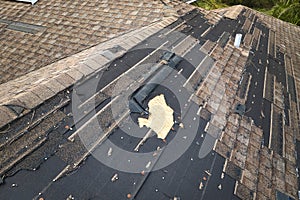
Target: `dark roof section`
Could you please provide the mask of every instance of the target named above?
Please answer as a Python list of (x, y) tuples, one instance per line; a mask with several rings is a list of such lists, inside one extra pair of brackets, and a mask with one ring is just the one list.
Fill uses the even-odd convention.
[[(212, 12), (206, 12), (196, 9), (176, 19), (170, 18), (161, 25), (141, 29), (92, 48), (62, 60), (45, 69), (52, 68), (69, 71), (68, 76), (63, 73), (44, 84), (42, 89), (9, 101), (9, 104), (1, 106), (1, 122), (14, 115), (12, 123), (3, 123), (0, 136), (0, 150), (1, 156), (0, 175), (5, 178), (5, 184), (0, 185), (1, 196), (5, 198), (26, 198), (65, 199), (74, 197), (80, 199), (207, 199), (273, 199), (279, 198), (297, 199), (299, 158), (295, 154), (299, 152), (299, 114), (297, 64), (299, 28), (263, 15), (245, 7), (239, 6)], [(127, 95), (135, 91), (154, 75), (161, 72), (159, 66), (166, 64), (161, 58), (169, 50), (184, 59), (175, 65), (175, 70), (141, 102), (145, 107), (150, 99), (159, 94), (164, 94), (168, 103), (174, 110), (174, 116), (177, 121), (165, 142), (151, 136), (140, 149), (140, 153), (153, 152), (148, 160), (143, 161), (139, 173), (131, 173), (109, 167), (98, 161), (96, 155), (101, 156), (102, 161), (115, 162), (120, 167), (136, 168), (135, 160), (118, 152), (112, 143), (131, 153), (147, 131), (147, 129), (135, 129), (132, 120), (137, 120), (138, 114), (129, 115)], [(178, 156), (174, 152), (186, 142), (191, 142), (179, 158), (157, 171), (150, 171), (164, 159)], [(242, 42), (239, 48), (233, 46), (236, 33), (242, 33)], [(282, 29), (267, 22), (273, 21), (290, 29)], [(20, 78), (15, 80), (15, 84), (25, 82)], [(43, 104), (35, 104), (42, 98), (44, 96)], [(176, 141), (176, 147), (172, 149), (172, 141)], [(236, 113), (237, 105), (243, 112)], [(21, 94), (24, 91), (12, 90)], [(31, 176), (30, 181), (23, 178)], [(75, 74), (73, 68), (81, 74)], [(16, 116), (20, 111), (22, 116)], [(67, 66), (73, 66), (72, 70)]]

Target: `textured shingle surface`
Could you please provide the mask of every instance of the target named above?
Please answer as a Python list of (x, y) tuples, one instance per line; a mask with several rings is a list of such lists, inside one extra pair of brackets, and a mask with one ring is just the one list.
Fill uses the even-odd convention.
[[(178, 10), (184, 7), (181, 2), (177, 1), (170, 2), (166, 1), (165, 5), (159, 0), (150, 1), (142, 0), (123, 0), (119, 1), (99, 0), (81, 1), (77, 0), (71, 1), (57, 0), (42, 0), (33, 5), (21, 2), (1, 0), (0, 19), (0, 84), (16, 78), (47, 65), (55, 61), (75, 53), (133, 29), (136, 29), (162, 19), (166, 15), (176, 14)], [(21, 22), (45, 27), (38, 32), (34, 34), (17, 31), (9, 29), (9, 23)]]

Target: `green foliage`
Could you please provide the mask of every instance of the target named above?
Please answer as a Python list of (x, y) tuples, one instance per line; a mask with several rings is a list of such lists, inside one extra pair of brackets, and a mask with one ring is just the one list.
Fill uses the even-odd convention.
[(274, 4), (274, 0), (222, 0), (222, 2), (227, 4), (230, 5), (235, 5), (240, 4), (253, 8), (271, 8)]
[(200, 7), (204, 8), (208, 10), (221, 8), (229, 6), (241, 4), (255, 9), (285, 21), (295, 24), (299, 26), (300, 24), (300, 5), (299, 0), (199, 0), (193, 3), (193, 4)]
[(295, 24), (299, 26), (300, 24), (300, 4), (298, 1), (286, 0), (284, 1), (279, 1), (271, 10), (271, 15), (284, 21), (286, 21)]
[(199, 0), (201, 1), (197, 1), (193, 3), (193, 5), (204, 8), (204, 9), (208, 10), (217, 9), (225, 7), (227, 7), (227, 5), (218, 1), (219, 0)]

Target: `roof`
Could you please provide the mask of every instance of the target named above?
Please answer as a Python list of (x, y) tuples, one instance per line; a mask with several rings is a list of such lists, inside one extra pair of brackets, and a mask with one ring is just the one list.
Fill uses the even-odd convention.
[[(6, 199), (30, 198), (59, 199), (242, 199), (297, 199), (299, 182), (298, 175), (299, 160), (296, 155), (299, 151), (299, 67), (299, 27), (286, 23), (243, 6), (238, 6), (209, 12), (186, 5), (189, 11), (159, 19), (155, 22), (130, 31), (60, 60), (1, 85), (1, 96), (0, 173), (4, 183), (0, 187), (1, 195)], [(149, 133), (149, 129), (137, 127), (137, 118), (146, 116), (148, 102), (160, 94), (164, 95), (168, 106), (174, 110), (174, 125), (164, 141)], [(242, 42), (239, 48), (234, 46), (235, 36), (242, 33)], [(142, 109), (132, 110), (128, 101)], [(167, 4), (175, 1), (163, 1)]]
[[(1, 49), (1, 61), (0, 84), (16, 78), (52, 63), (58, 60), (105, 41), (116, 36), (152, 23), (160, 20), (166, 15), (176, 14), (181, 4), (180, 1), (165, 2), (157, 0), (153, 1), (121, 1), (113, 2), (97, 0), (92, 2), (88, 2), (74, 1), (70, 2), (64, 1), (38, 1), (35, 5), (19, 2), (1, 0), (0, 22), (1, 44), (4, 48)], [(176, 9), (172, 9), (175, 5)]]

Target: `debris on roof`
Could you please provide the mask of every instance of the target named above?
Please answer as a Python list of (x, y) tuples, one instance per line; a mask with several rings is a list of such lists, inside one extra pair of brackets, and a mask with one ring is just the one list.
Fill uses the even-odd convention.
[[(0, 189), (2, 198), (55, 199), (75, 198), (84, 199), (94, 198), (121, 199), (232, 199), (298, 199), (299, 183), (298, 175), (300, 143), (299, 124), (299, 47), (299, 28), (242, 6), (231, 7), (213, 11), (205, 11), (177, 1), (156, 1), (113, 2), (95, 1), (92, 5), (73, 2), (69, 5), (59, 2), (39, 2), (36, 6), (22, 5), (15, 7), (14, 1), (3, 1), (4, 6), (1, 10), (0, 31), (3, 35), (0, 64), (12, 70), (7, 76), (2, 72), (4, 84), (0, 84), (0, 155)], [(146, 83), (158, 74), (161, 78), (159, 83), (140, 96), (139, 104), (149, 119), (141, 118), (140, 113), (130, 112), (129, 101)], [(10, 30), (7, 26), (9, 21), (21, 21), (47, 28), (33, 34)], [(161, 66), (171, 65), (169, 72), (161, 75)], [(239, 45), (235, 45), (236, 34), (241, 34)], [(39, 7), (47, 8), (52, 12), (48, 15)], [(13, 71), (17, 65), (25, 71)], [(60, 18), (64, 14), (72, 15), (68, 18)], [(153, 137), (151, 128), (157, 133), (157, 137)]]

